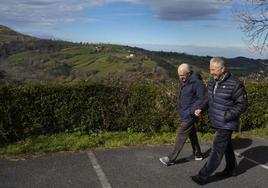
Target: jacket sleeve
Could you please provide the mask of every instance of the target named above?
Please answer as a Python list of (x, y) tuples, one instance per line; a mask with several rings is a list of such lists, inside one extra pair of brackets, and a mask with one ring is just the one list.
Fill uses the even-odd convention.
[(234, 90), (232, 97), (232, 98), (234, 102), (234, 107), (225, 113), (225, 121), (230, 121), (239, 118), (240, 115), (244, 112), (245, 112), (248, 106), (247, 94), (244, 86), (240, 81)]
[(200, 81), (195, 84), (195, 94), (196, 100), (191, 109), (192, 113), (194, 113), (194, 110), (199, 109), (203, 109), (207, 102), (207, 93), (206, 88), (203, 82), (201, 81)]

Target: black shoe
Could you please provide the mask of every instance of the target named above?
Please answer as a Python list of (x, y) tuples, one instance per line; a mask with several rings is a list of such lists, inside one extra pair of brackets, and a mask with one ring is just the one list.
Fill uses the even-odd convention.
[(194, 175), (196, 176), (191, 176), (192, 181), (193, 181), (199, 185), (204, 185), (208, 183), (208, 181), (202, 178), (198, 175)]
[(215, 173), (215, 176), (225, 178), (226, 177), (237, 176), (237, 174), (236, 170), (228, 171), (230, 170), (222, 170), (224, 171)]
[(201, 153), (194, 153), (185, 159), (189, 160), (187, 161), (196, 160), (198, 161), (203, 160), (203, 157)]
[(163, 157), (159, 158), (160, 162), (165, 165), (168, 166), (176, 164), (175, 163), (175, 162), (170, 160), (166, 155), (165, 157)]
[(202, 160), (203, 160), (203, 157), (201, 153), (196, 153), (195, 156), (195, 160), (199, 160), (197, 161)]

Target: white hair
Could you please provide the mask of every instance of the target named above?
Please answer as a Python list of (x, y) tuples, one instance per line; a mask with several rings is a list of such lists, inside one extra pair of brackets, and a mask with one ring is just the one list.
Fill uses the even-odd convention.
[(219, 57), (214, 57), (210, 60), (210, 64), (216, 64), (217, 69), (221, 69), (221, 68), (225, 67), (225, 62), (223, 58)]
[(178, 72), (180, 70), (186, 73), (190, 73), (192, 71), (192, 67), (188, 64), (185, 63), (181, 64), (178, 68)]

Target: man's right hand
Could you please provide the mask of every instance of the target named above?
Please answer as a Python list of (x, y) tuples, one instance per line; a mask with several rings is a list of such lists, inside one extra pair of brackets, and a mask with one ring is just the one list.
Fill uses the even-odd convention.
[(200, 117), (202, 112), (202, 110), (200, 109), (196, 109), (194, 113), (194, 114), (196, 117)]

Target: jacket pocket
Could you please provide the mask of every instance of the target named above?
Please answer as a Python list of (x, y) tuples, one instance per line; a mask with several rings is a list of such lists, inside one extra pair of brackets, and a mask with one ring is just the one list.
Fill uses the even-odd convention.
[(232, 119), (231, 113), (228, 111), (226, 111), (224, 115), (224, 121), (227, 122), (231, 121)]

